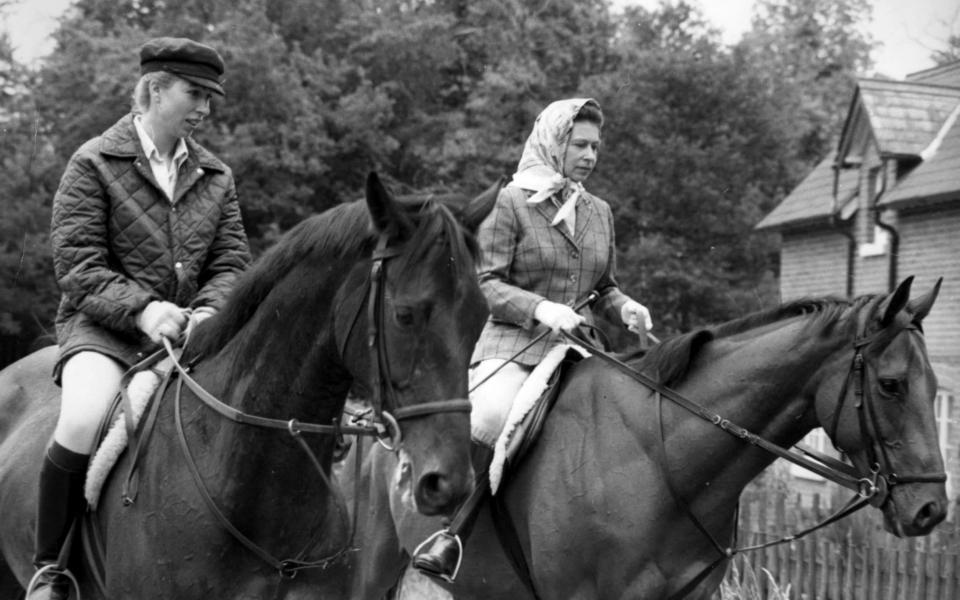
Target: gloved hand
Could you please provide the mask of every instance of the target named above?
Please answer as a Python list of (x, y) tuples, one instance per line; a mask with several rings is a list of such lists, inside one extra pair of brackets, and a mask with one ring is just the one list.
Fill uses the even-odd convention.
[(643, 335), (652, 329), (652, 319), (649, 310), (641, 304), (631, 299), (621, 307), (621, 317), (623, 322), (630, 331), (639, 335)]
[(214, 315), (217, 312), (213, 307), (203, 306), (194, 309), (190, 312), (184, 335), (185, 343), (199, 323)]
[(543, 300), (536, 306), (534, 314), (535, 319), (541, 323), (549, 327), (554, 331), (564, 330), (569, 332), (573, 330), (584, 322), (585, 318), (570, 307), (563, 304), (552, 302), (547, 300)]
[(151, 301), (137, 317), (137, 325), (151, 340), (158, 344), (162, 342), (162, 338), (166, 337), (174, 342), (178, 341), (187, 323), (187, 312), (175, 304), (165, 301)]

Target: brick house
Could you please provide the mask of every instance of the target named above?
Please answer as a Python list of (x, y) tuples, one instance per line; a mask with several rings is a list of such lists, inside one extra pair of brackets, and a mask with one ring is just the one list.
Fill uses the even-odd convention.
[[(905, 80), (858, 79), (836, 151), (824, 159), (786, 198), (755, 227), (760, 230), (777, 232), (781, 235), (780, 268), (781, 299), (828, 295), (851, 297), (862, 294), (892, 291), (900, 280), (913, 274), (915, 294), (927, 291), (939, 276), (944, 278), (939, 297), (924, 325), (929, 355), (940, 384), (936, 407), (941, 441), (948, 473), (948, 493), (952, 501), (960, 495), (960, 61), (909, 75)], [(791, 466), (798, 488), (810, 493), (827, 491), (825, 481)], [(829, 443), (819, 430), (808, 438), (807, 445), (829, 450)]]

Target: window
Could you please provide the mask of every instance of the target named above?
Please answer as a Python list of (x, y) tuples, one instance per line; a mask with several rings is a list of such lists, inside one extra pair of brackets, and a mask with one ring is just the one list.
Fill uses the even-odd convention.
[(880, 227), (875, 225), (873, 229), (872, 242), (860, 243), (858, 249), (860, 257), (880, 256), (886, 254), (889, 244), (890, 235), (888, 231)]

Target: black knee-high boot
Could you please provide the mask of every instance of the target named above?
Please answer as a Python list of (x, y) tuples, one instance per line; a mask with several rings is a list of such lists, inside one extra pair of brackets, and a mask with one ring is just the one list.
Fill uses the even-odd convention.
[(425, 547), (414, 553), (412, 563), (414, 567), (425, 574), (452, 582), (456, 576), (461, 559), (461, 548), (471, 533), (483, 501), (489, 493), (490, 487), (488, 473), (494, 452), (492, 448), (475, 441), (471, 449), (473, 466), (476, 474), (474, 490), (460, 506), (446, 529), (438, 532), (424, 544)]
[[(40, 474), (34, 564), (38, 570), (48, 566), (65, 567), (57, 564), (66, 538), (75, 519), (84, 509), (84, 484), (89, 455), (72, 452), (54, 441), (46, 452)], [(63, 600), (67, 598), (69, 586), (67, 578), (60, 573), (57, 567), (41, 574), (36, 585), (30, 590), (26, 600)]]

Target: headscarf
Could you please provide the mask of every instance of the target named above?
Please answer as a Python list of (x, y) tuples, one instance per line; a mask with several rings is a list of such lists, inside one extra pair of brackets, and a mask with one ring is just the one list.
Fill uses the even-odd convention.
[(551, 225), (555, 225), (566, 220), (572, 231), (572, 221), (577, 200), (585, 190), (581, 183), (570, 180), (563, 173), (564, 158), (576, 115), (585, 104), (590, 103), (599, 108), (599, 103), (591, 98), (574, 98), (555, 101), (548, 105), (538, 116), (527, 140), (516, 172), (508, 185), (536, 192), (526, 201), (531, 204), (540, 203), (559, 191), (568, 194)]

